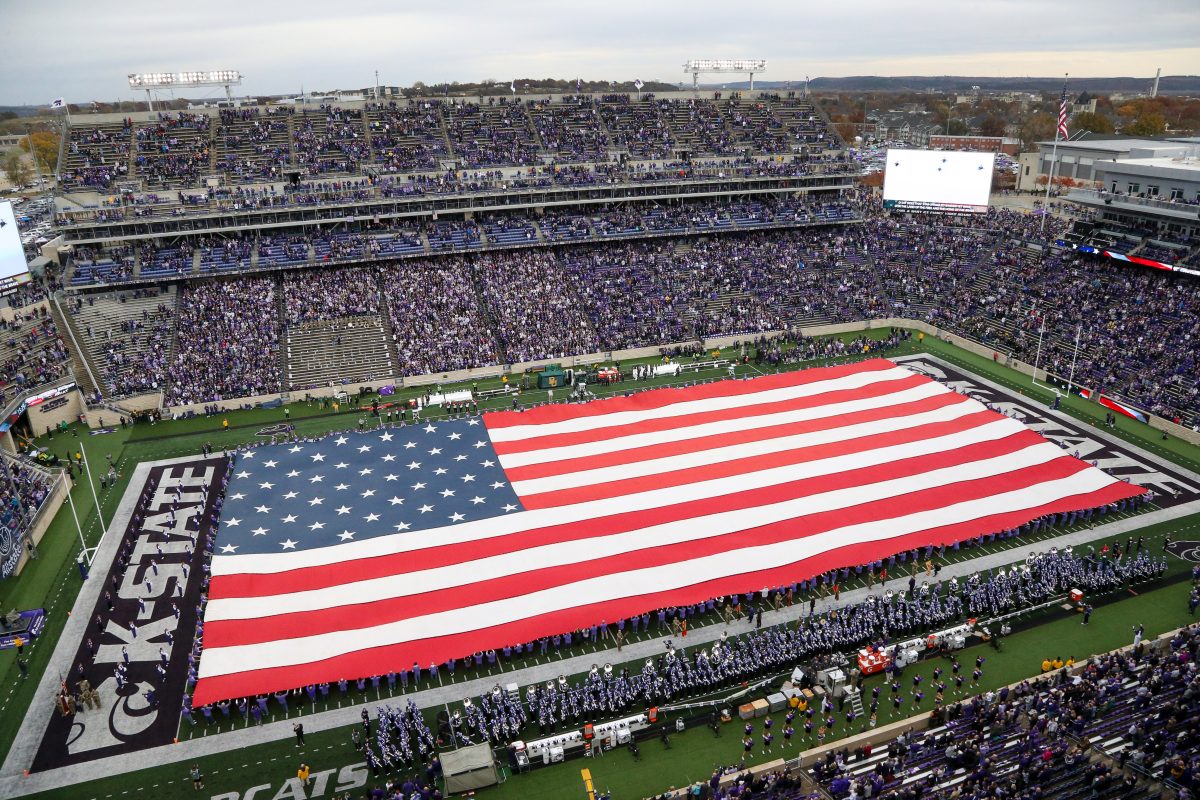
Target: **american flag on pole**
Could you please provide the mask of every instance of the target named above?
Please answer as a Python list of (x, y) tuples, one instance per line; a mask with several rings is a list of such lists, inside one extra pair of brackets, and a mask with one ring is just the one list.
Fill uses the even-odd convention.
[(957, 541), (1015, 526), (1043, 514), (1099, 506), (1143, 492), (1082, 462), (1016, 421), (890, 361), (878, 359), (863, 363), (644, 392), (581, 404), (555, 405), (258, 448), (235, 463), (216, 541), (195, 704), (429, 665), (667, 606), (787, 584), (840, 566), (863, 563), (909, 548)]
[(1064, 84), (1061, 95), (1057, 131), (1063, 140), (1069, 139), (1067, 124), (1068, 114), (1068, 96), (1066, 83)]

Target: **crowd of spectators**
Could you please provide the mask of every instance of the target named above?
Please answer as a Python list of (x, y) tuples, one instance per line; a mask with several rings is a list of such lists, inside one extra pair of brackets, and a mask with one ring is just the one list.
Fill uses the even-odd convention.
[[(877, 202), (848, 195), (834, 205), (790, 199), (605, 207), (551, 211), (540, 217), (489, 215), (479, 221), (442, 219), (417, 227), (374, 225), (324, 233), (263, 235), (257, 240), (201, 241), (201, 272), (248, 265), (253, 247), (260, 267), (360, 261), (433, 252), (481, 250), (475, 258), (448, 255), (442, 277), (474, 273), (481, 305), (452, 315), (468, 322), (443, 324), (441, 335), (467, 337), (451, 348), (444, 340), (428, 364), (486, 364), (499, 340), (502, 358), (510, 362), (684, 341), (714, 335), (749, 335), (799, 326), (898, 316), (927, 321), (1066, 378), (1074, 367), (1075, 381), (1188, 426), (1200, 423), (1200, 363), (1185, 343), (1200, 333), (1200, 297), (1192, 277), (1144, 269), (1066, 251), (1045, 251), (1027, 246), (1063, 236), (1064, 222), (1051, 218), (1042, 233), (1040, 217), (999, 209), (976, 217), (917, 219), (882, 214)], [(191, 274), (194, 247), (186, 241), (167, 248), (77, 248), (72, 283), (155, 276)], [(862, 224), (790, 228), (795, 221), (843, 211), (865, 215)], [(586, 241), (582, 246), (493, 255), (486, 248)], [(395, 332), (415, 365), (413, 327), (392, 313)], [(454, 280), (440, 309), (465, 309), (465, 285)], [(700, 239), (683, 238), (683, 233), (744, 229), (764, 225), (783, 227)]]
[(306, 270), (290, 274), (282, 281), (282, 293), (285, 323), (290, 326), (313, 321), (327, 321), (348, 317), (379, 314), (380, 305), (379, 288), (373, 269), (364, 267), (354, 267), (330, 271)]
[(279, 321), (275, 281), (268, 278), (247, 278), (233, 281), (208, 281), (185, 285), (179, 293), (176, 354), (167, 368), (166, 404), (171, 405), (201, 403), (240, 397), (264, 395), (278, 391), (280, 384)]
[(399, 268), (382, 270), (381, 277), (383, 293), (386, 297), (399, 366), (402, 374), (431, 374), (484, 366), (502, 361), (501, 352), (480, 301), (469, 268), (463, 263), (419, 260), (406, 262)]
[(47, 304), (43, 302), (14, 310), (11, 318), (0, 320), (0, 334), (3, 344), (0, 348), (0, 385), (4, 390), (4, 396), (60, 378), (67, 373), (70, 357), (65, 342), (56, 327)]
[(482, 254), (474, 259), (472, 266), (485, 302), (491, 310), (497, 338), (508, 363), (512, 364), (547, 358), (560, 358), (582, 353), (597, 352), (601, 347), (592, 325), (569, 285), (564, 280), (553, 254), (543, 248), (518, 251)]

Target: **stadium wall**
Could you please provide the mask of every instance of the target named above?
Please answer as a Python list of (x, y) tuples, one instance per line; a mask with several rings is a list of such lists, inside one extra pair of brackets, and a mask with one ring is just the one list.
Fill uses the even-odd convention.
[[(550, 358), (508, 365), (496, 365), (441, 373), (314, 388), (220, 401), (172, 406), (164, 410), (168, 415), (178, 416), (191, 412), (202, 413), (205, 406), (216, 406), (223, 410), (232, 410), (280, 399), (289, 400), (299, 393), (318, 397), (333, 396), (341, 392), (355, 394), (364, 389), (374, 389), (392, 383), (399, 387), (417, 387), (443, 383), (456, 383), (523, 373), (526, 369), (554, 364), (571, 367), (660, 356), (663, 350), (700, 343), (705, 349), (730, 347), (759, 337), (776, 338), (784, 334), (782, 330), (758, 334), (741, 334), (614, 351), (603, 351), (558, 358)], [(883, 318), (800, 328), (800, 332), (807, 337), (838, 335), (877, 329), (897, 327), (924, 333), (1015, 370), (1024, 375), (1046, 382), (1052, 377), (1065, 381), (1065, 376), (1053, 376), (1044, 369), (1034, 370), (1033, 366), (1013, 358), (1008, 354), (922, 321), (904, 318)], [(1200, 434), (1166, 419), (1147, 412), (1148, 424), (1153, 428), (1195, 445), (1200, 445)]]
[[(70, 482), (64, 471), (60, 470), (54, 483), (47, 497), (30, 527), (27, 536), (37, 547), (61, 507), (67, 498)], [(13, 577), (19, 575), (30, 558), (28, 550), (24, 550), (13, 573)]]

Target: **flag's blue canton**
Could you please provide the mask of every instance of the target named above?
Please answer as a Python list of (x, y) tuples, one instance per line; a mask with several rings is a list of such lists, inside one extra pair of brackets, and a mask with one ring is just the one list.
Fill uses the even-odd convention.
[(365, 432), (347, 432), (317, 441), (259, 447), (236, 459), (215, 544), (217, 554), (280, 553), (392, 535), (417, 535), (423, 530), (522, 511), (520, 502), (507, 481), (481, 419), (471, 418)]

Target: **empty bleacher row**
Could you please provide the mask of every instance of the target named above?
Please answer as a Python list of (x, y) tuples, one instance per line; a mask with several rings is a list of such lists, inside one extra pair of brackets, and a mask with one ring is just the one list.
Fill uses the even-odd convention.
[(567, 95), (554, 98), (499, 98), (480, 103), (436, 98), (344, 108), (336, 106), (227, 109), (212, 117), (202, 113), (161, 113), (151, 120), (96, 123), (75, 120), (68, 139), (61, 179), (64, 188), (107, 190), (118, 180), (139, 180), (147, 190), (202, 186), (204, 176), (218, 175), (230, 183), (249, 184), (281, 179), (290, 169), (311, 176), (362, 174), (366, 166), (387, 173), (435, 171), (450, 160), (467, 169), (557, 163), (603, 162), (620, 153), (635, 159), (670, 159), (679, 150), (702, 156), (793, 154), (803, 149), (825, 150), (842, 144), (815, 105), (806, 99), (762, 93), (750, 98), (657, 98), (651, 95)]

